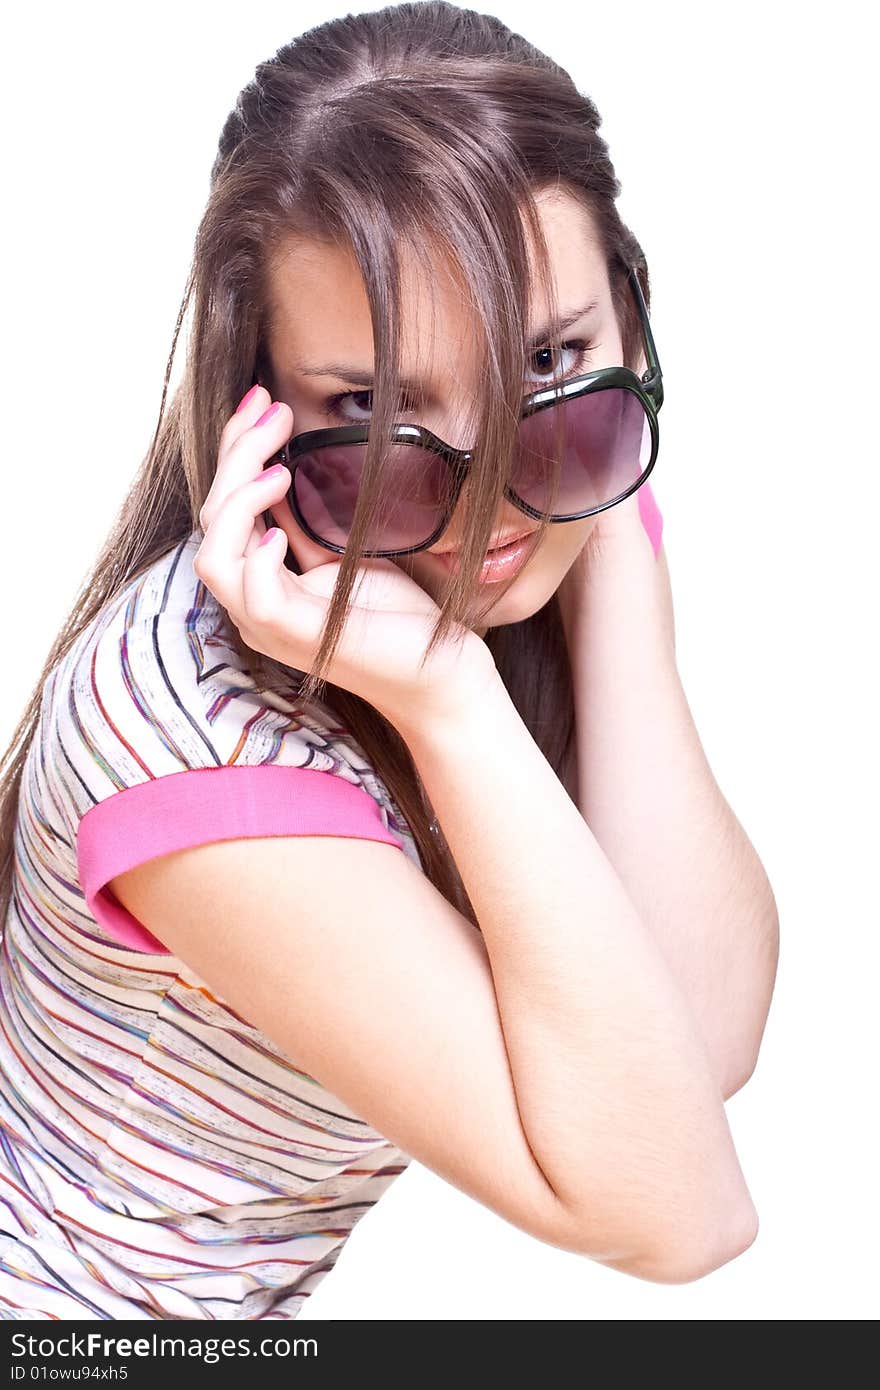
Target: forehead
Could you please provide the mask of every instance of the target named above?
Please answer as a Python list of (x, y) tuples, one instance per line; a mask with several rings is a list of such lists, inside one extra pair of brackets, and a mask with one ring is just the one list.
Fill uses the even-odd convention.
[[(369, 369), (373, 361), (373, 340), (368, 301), (359, 266), (348, 244), (292, 236), (283, 244), (269, 269), (269, 348), (280, 380), (296, 377), (297, 368), (320, 362), (343, 362)], [(440, 384), (451, 377), (460, 384), (470, 378), (479, 339), (473, 328), (472, 314), (455, 270), (440, 253), (430, 258), (431, 274), (426, 276), (423, 264), (401, 244), (402, 337), (400, 358), (404, 374)], [(595, 295), (603, 304), (611, 299), (607, 271), (588, 211), (565, 191), (539, 194), (537, 201), (561, 313)], [(546, 320), (547, 305), (536, 289), (528, 316), (534, 330)]]

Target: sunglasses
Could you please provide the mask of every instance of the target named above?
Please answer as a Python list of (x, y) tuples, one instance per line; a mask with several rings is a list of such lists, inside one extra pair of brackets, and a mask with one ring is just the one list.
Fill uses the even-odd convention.
[[(627, 278), (638, 307), (648, 367), (641, 379), (626, 366), (603, 367), (563, 383), (540, 389), (523, 399), (512, 476), (504, 494), (524, 515), (557, 523), (582, 519), (624, 501), (649, 477), (659, 448), (658, 413), (663, 401), (662, 376), (647, 310), (635, 268), (629, 268)], [(380, 509), (365, 537), (364, 556), (396, 557), (422, 551), (436, 542), (449, 524), (473, 457), (472, 451), (453, 448), (422, 425), (396, 424), (391, 432), (390, 470)], [(277, 456), (293, 474), (287, 500), (299, 525), (318, 545), (343, 554), (351, 529), (365, 461), (370, 422), (308, 431), (292, 437)], [(556, 459), (561, 459), (561, 469), (555, 474)]]

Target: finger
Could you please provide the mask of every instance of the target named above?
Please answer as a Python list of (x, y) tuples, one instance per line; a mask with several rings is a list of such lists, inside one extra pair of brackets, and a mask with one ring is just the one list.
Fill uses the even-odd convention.
[(301, 590), (295, 577), (291, 576), (284, 566), (287, 540), (281, 528), (269, 528), (263, 541), (244, 564), (242, 575), (242, 631), (246, 638), (253, 638), (259, 649), (271, 648), (271, 655), (298, 670), (309, 671), (312, 666), (327, 608), (327, 601), (324, 597)]
[(257, 516), (285, 494), (290, 484), (290, 471), (281, 464), (236, 488), (221, 503), (205, 533), (193, 563), (196, 571), (219, 600), (234, 615), (241, 607), (242, 568), (249, 551), (248, 546), (254, 535)]
[(262, 513), (255, 518), (254, 527), (245, 548), (245, 556), (247, 559), (260, 544), (261, 544), (267, 530), (270, 529), (265, 520), (265, 513)]
[(302, 574), (321, 565), (341, 562), (342, 555), (319, 544), (302, 529), (291, 507), (289, 490), (270, 510), (275, 523), (286, 533), (295, 560)]
[[(230, 492), (259, 475), (267, 461), (280, 451), (290, 438), (293, 430), (293, 412), (285, 402), (272, 402), (267, 392), (263, 388), (241, 413), (241, 424), (233, 416), (224, 429), (218, 452), (218, 462), (209, 492), (201, 509), (199, 518), (202, 529), (207, 531), (220, 507)], [(262, 418), (274, 404), (274, 413), (267, 419)], [(257, 410), (254, 400), (264, 408)], [(226, 433), (234, 424), (235, 432)]]
[(222, 455), (245, 430), (249, 428), (271, 403), (271, 394), (262, 383), (256, 382), (245, 394), (235, 411), (228, 419), (221, 435), (218, 454)]
[[(323, 631), (332, 595), (332, 583), (326, 592), (309, 587), (309, 580), (297, 580), (283, 564), (287, 539), (281, 528), (269, 528), (264, 541), (242, 565), (242, 631), (246, 640), (297, 670), (311, 671)], [(364, 662), (370, 645), (374, 615), (370, 608), (353, 606), (348, 612), (336, 658), (341, 673), (345, 671), (354, 651), (358, 663)]]
[(200, 516), (201, 527), (206, 530), (214, 511), (225, 492), (224, 483), (225, 466), (230, 449), (239, 437), (256, 422), (271, 403), (270, 392), (260, 383), (256, 383), (242, 399), (234, 414), (227, 420), (220, 437), (214, 477)]
[(266, 531), (263, 541), (248, 558), (242, 573), (242, 607), (247, 623), (255, 628), (270, 629), (274, 627), (285, 600), (284, 585), (282, 574), (287, 539), (280, 528), (272, 527)]

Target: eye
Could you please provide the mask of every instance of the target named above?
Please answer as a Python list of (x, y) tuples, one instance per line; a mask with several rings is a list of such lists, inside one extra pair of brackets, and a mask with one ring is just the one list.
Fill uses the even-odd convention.
[[(526, 377), (526, 385), (536, 386), (556, 380), (563, 380), (578, 373), (587, 364), (587, 360), (599, 344), (576, 340), (557, 345), (545, 345), (532, 354), (532, 362), (538, 365), (536, 375), (531, 384)], [(569, 362), (558, 370), (554, 366), (554, 356), (569, 354)]]
[[(545, 345), (532, 354), (532, 362), (538, 364), (534, 378), (524, 377), (525, 388), (528, 392), (555, 380), (564, 380), (579, 373), (586, 366), (591, 355), (600, 344), (576, 340), (559, 345)], [(337, 393), (325, 399), (322, 410), (325, 416), (342, 424), (361, 424), (369, 422), (372, 409), (372, 390)], [(417, 409), (419, 403), (409, 398), (401, 398), (395, 418), (399, 420)], [(560, 370), (555, 370), (553, 357), (560, 354), (569, 354), (569, 362)]]
[[(323, 407), (324, 414), (342, 424), (360, 424), (369, 422), (372, 408), (372, 390), (362, 390), (355, 392), (342, 392), (326, 398)], [(403, 397), (394, 416), (398, 420), (416, 410), (416, 402)], [(351, 406), (352, 413), (348, 413)]]

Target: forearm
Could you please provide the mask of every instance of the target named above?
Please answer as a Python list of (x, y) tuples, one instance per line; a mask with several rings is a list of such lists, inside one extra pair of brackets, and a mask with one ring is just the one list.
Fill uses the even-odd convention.
[(600, 554), (591, 564), (576, 615), (566, 618), (576, 712), (579, 808), (684, 989), (705, 1040), (724, 1096), (731, 1094), (751, 1073), (771, 1001), (778, 946), (778, 923), (772, 891), (761, 862), (713, 777), (692, 718), (676, 665), (670, 584), (664, 549), (656, 557), (647, 545), (626, 555), (626, 567)]
[(726, 1249), (751, 1222), (754, 1209), (737, 1159), (712, 1065), (686, 999), (616, 873), (530, 735), (498, 676), (453, 719), (409, 728), (399, 723), (472, 902), (488, 953), (523, 1127), (535, 1157), (552, 1188), (597, 1247), (622, 1268), (632, 1253)]

